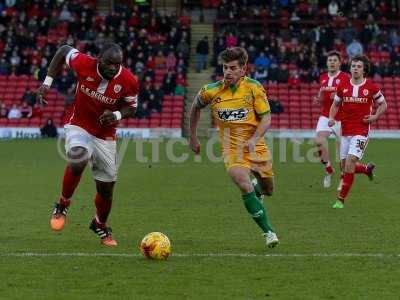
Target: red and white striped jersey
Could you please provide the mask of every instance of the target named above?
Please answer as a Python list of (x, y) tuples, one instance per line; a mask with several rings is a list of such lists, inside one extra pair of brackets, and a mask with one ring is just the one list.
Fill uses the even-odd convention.
[(341, 107), (342, 113), (342, 136), (353, 136), (357, 135), (368, 136), (370, 125), (363, 122), (364, 117), (371, 114), (375, 102), (379, 103), (383, 102), (385, 98), (377, 85), (371, 79), (364, 79), (363, 83), (356, 85), (352, 84), (351, 80), (341, 83), (337, 88), (335, 99), (336, 102), (342, 103)]
[(66, 55), (66, 62), (69, 67), (75, 71), (77, 78), (77, 84), (73, 112), (68, 124), (79, 126), (91, 134), (101, 139), (115, 139), (116, 124), (106, 126), (100, 125), (99, 118), (105, 110), (115, 111), (124, 106), (128, 106), (137, 107), (138, 81), (134, 75), (127, 69), (121, 66), (119, 71), (112, 80), (105, 80), (98, 71), (98, 59), (81, 53), (77, 49), (73, 49)]
[[(320, 95), (322, 99), (321, 116), (329, 117), (330, 110), (337, 87), (342, 82), (350, 80), (350, 75), (344, 72), (340, 71), (334, 76), (330, 76), (327, 72), (320, 75), (319, 84), (320, 82)], [(341, 113), (340, 108), (335, 118), (337, 120), (341, 120)]]

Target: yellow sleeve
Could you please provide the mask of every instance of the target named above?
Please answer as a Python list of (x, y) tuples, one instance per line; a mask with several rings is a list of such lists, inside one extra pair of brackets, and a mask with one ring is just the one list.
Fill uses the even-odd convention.
[(211, 99), (212, 99), (210, 94), (206, 87), (208, 87), (205, 85), (198, 93), (196, 97), (196, 101), (198, 106), (201, 107), (206, 107), (209, 103), (210, 105)]
[(253, 91), (254, 99), (254, 108), (256, 113), (260, 116), (270, 112), (270, 108), (265, 90), (262, 86), (256, 86)]

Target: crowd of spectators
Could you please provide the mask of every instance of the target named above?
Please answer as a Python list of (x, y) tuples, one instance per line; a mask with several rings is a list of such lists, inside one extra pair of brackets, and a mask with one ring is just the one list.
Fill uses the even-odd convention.
[[(0, 75), (34, 75), (40, 82), (44, 79), (48, 66), (58, 47), (63, 44), (67, 44), (77, 48), (81, 51), (95, 56), (103, 43), (107, 41), (113, 41), (120, 44), (124, 51), (124, 65), (134, 73), (142, 84), (139, 116), (147, 116), (153, 111), (160, 111), (162, 100), (160, 90), (165, 94), (180, 95), (184, 94), (186, 89), (186, 77), (190, 47), (190, 22), (188, 18), (181, 17), (168, 13), (161, 14), (148, 6), (128, 6), (117, 4), (113, 12), (107, 15), (102, 15), (96, 11), (96, 0), (73, 0), (69, 1), (57, 0), (31, 1), (9, 0), (0, 2)], [(64, 69), (54, 82), (54, 87), (64, 95), (67, 103), (72, 102), (75, 89), (75, 78), (70, 70)], [(8, 114), (22, 108), (22, 104), (15, 107), (3, 107), (2, 111)], [(33, 111), (35, 103), (23, 100)], [(18, 112), (12, 115), (19, 116)]]
[(318, 79), (320, 74), (325, 68), (325, 57), (328, 51), (337, 50), (342, 54), (345, 63), (343, 67), (346, 71), (346, 62), (353, 56), (359, 54), (366, 54), (372, 61), (371, 75), (380, 77), (391, 76), (400, 76), (400, 48), (399, 11), (395, 1), (271, 1), (243, 0), (239, 1), (215, 0), (218, 4), (217, 15), (217, 30), (214, 45), (214, 63), (216, 67), (216, 78), (222, 75), (222, 69), (217, 63), (217, 54), (227, 47), (236, 46), (243, 46), (248, 50), (252, 76), (263, 82), (288, 82), (295, 85), (304, 82), (312, 82)]

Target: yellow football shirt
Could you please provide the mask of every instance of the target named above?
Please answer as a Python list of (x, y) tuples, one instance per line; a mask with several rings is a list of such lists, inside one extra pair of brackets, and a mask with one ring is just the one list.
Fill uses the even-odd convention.
[[(237, 84), (229, 86), (225, 85), (223, 81), (220, 81), (206, 85), (202, 88), (198, 95), (198, 102), (202, 107), (210, 105), (212, 113), (218, 125), (220, 137), (224, 154), (234, 152), (243, 151), (243, 146), (254, 134), (262, 116), (270, 112), (270, 108), (264, 88), (259, 82), (248, 77), (244, 77), (239, 80)], [(264, 139), (260, 139), (256, 146), (256, 152), (265, 151), (266, 147)]]

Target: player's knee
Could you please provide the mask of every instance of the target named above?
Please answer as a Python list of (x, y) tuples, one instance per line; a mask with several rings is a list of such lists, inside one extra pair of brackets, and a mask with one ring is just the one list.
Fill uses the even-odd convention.
[(83, 171), (87, 165), (89, 158), (88, 150), (82, 147), (72, 147), (69, 152), (68, 150), (67, 156), (71, 170), (74, 175), (80, 175)]
[(69, 160), (78, 163), (82, 161), (88, 161), (89, 157), (89, 154), (87, 149), (83, 147), (77, 146), (78, 147), (73, 147), (67, 152), (67, 156)]
[(253, 187), (251, 183), (247, 180), (240, 180), (237, 182), (237, 186), (238, 186), (242, 193), (249, 193), (253, 191)]

